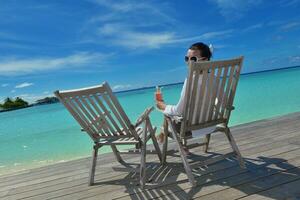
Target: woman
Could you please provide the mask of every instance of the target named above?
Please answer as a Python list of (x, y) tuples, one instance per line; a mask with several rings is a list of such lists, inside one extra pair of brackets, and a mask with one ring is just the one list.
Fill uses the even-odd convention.
[[(199, 42), (190, 46), (185, 57), (185, 62), (189, 62), (191, 60), (196, 62), (199, 61), (209, 61), (212, 55), (210, 48), (205, 44), (201, 42)], [(171, 116), (181, 116), (183, 113), (184, 102), (186, 86), (187, 79), (185, 79), (181, 93), (181, 95), (177, 105), (169, 105), (167, 104), (163, 101), (156, 101), (157, 108), (162, 111), (164, 115)], [(162, 131), (165, 130), (162, 128), (161, 132), (158, 136), (158, 141), (163, 144), (164, 138), (164, 134), (166, 134)], [(175, 125), (175, 126), (178, 130), (177, 129), (178, 133), (180, 129), (180, 124)], [(201, 130), (201, 133), (206, 132), (210, 130), (212, 128), (209, 128), (209, 130)], [(192, 133), (195, 134), (199, 133), (199, 131), (193, 131)], [(191, 135), (191, 132), (189, 132), (185, 134), (187, 135)], [(165, 121), (163, 126), (166, 126), (166, 120), (163, 121)], [(201, 83), (201, 81), (198, 82)]]

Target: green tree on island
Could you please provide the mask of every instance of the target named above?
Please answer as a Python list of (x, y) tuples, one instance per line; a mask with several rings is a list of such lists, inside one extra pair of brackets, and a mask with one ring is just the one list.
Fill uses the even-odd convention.
[(4, 109), (4, 110), (9, 109), (14, 109), (19, 108), (26, 107), (28, 106), (28, 102), (27, 102), (21, 98), (18, 97), (14, 100), (8, 97), (4, 100), (4, 103), (2, 104), (0, 104), (0, 107)]

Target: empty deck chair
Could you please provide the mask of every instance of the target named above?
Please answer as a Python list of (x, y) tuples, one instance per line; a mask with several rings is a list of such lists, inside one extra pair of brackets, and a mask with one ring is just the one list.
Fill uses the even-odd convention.
[[(189, 163), (185, 152), (182, 145), (186, 145), (188, 137), (185, 136), (187, 131), (194, 131), (212, 126), (211, 132), (205, 133), (205, 142), (198, 145), (204, 145), (204, 151), (207, 152), (209, 144), (211, 133), (220, 131), (225, 133), (234, 152), (218, 157), (214, 157), (198, 163), (194, 167), (201, 167), (215, 162), (227, 157), (235, 155), (241, 167), (245, 169), (245, 165), (239, 150), (228, 126), (231, 111), (234, 110), (233, 103), (242, 65), (243, 57), (235, 59), (221, 61), (189, 62), (189, 72), (186, 87), (183, 116), (179, 117), (175, 117), (165, 116), (167, 127), (165, 127), (165, 136), (163, 148), (163, 163), (166, 163), (167, 147), (168, 142), (167, 137), (169, 136), (176, 141), (182, 161), (190, 183), (194, 186), (196, 184), (192, 172), (193, 165)], [(181, 121), (180, 132), (176, 131), (175, 122)]]
[[(139, 153), (141, 157), (140, 170), (140, 184), (143, 189), (146, 177), (145, 171), (146, 153), (146, 142), (151, 138), (159, 159), (161, 160), (161, 153), (155, 137), (156, 127), (151, 126), (149, 115), (153, 108), (148, 108), (138, 119), (135, 124), (132, 124), (122, 108), (119, 102), (113, 93), (108, 83), (104, 83), (98, 86), (73, 90), (63, 91), (55, 91), (54, 93), (75, 119), (81, 126), (82, 130), (86, 132), (94, 142), (92, 164), (90, 172), (89, 185), (93, 185), (94, 181), (94, 177), (97, 159), (98, 149), (106, 145), (110, 146), (117, 160), (122, 163), (124, 163), (120, 155), (121, 151), (118, 151), (117, 146), (120, 145), (135, 145), (136, 150), (132, 151), (129, 150), (123, 153)], [(143, 124), (143, 128), (139, 126)]]

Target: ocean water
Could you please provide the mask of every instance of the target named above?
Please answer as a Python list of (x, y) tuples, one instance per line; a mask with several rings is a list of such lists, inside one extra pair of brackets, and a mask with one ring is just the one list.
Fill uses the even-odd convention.
[[(54, 104), (39, 106), (8, 112), (0, 113), (0, 175), (10, 173), (21, 170), (84, 157), (91, 155), (92, 142), (86, 134), (80, 131), (80, 128), (67, 111), (60, 103)], [(232, 113), (230, 126), (272, 117), (294, 112), (300, 111), (300, 67), (243, 75), (240, 78), (234, 103), (236, 109)], [(153, 95), (155, 89), (145, 89), (142, 90), (126, 92), (117, 94), (119, 100), (132, 122), (148, 107), (154, 105)], [(174, 104), (178, 101), (182, 85), (182, 84), (163, 87), (163, 93), (165, 101), (170, 104)], [(162, 120), (162, 114), (156, 110), (151, 115), (151, 122), (159, 128)], [(110, 151), (110, 148), (101, 149), (101, 154)]]

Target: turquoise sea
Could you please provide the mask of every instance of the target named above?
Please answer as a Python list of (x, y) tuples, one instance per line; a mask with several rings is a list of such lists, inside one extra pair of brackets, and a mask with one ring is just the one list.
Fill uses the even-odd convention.
[[(92, 144), (87, 135), (80, 131), (80, 128), (67, 111), (61, 104), (49, 104), (51, 105), (36, 106), (24, 109), (8, 112), (0, 113), (0, 175), (17, 171), (83, 157), (90, 156)], [(240, 79), (234, 104), (236, 108), (233, 112), (230, 123), (231, 126), (261, 119), (268, 118), (285, 114), (300, 111), (300, 67), (242, 75)], [(145, 108), (154, 104), (153, 98), (154, 88), (120, 93), (117, 94), (118, 98), (129, 117), (133, 122)], [(163, 91), (164, 98), (167, 103), (175, 104), (179, 97), (182, 84), (164, 86)], [(161, 113), (155, 110), (151, 116), (152, 123), (159, 127), (162, 119)], [(105, 149), (100, 152), (103, 154), (111, 149)]]

